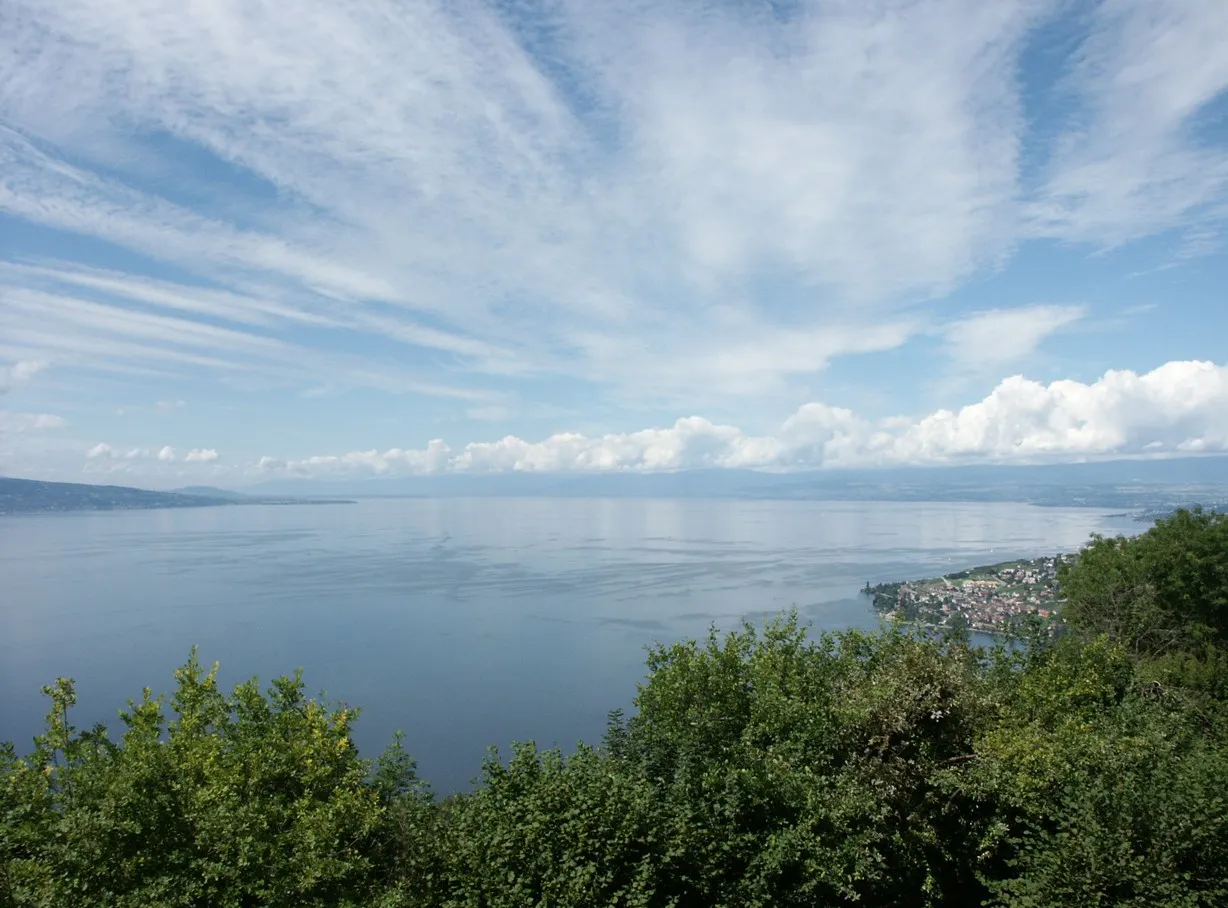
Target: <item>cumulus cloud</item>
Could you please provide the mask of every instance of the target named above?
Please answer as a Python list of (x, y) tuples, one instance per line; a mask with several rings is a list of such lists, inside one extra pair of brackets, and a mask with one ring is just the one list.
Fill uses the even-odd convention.
[(9, 368), (9, 375), (15, 382), (22, 381), (28, 381), (48, 367), (48, 360), (27, 360), (29, 361), (17, 362)]
[(260, 460), (261, 470), (305, 475), (530, 472), (645, 472), (708, 468), (745, 468), (778, 470), (914, 464), (1035, 463), (1074, 457), (1157, 456), (1228, 451), (1228, 367), (1208, 362), (1176, 361), (1142, 374), (1126, 370), (1109, 371), (1092, 384), (1066, 380), (1046, 384), (1019, 376), (1005, 379), (984, 399), (955, 410), (940, 410), (919, 418), (895, 417), (871, 422), (846, 409), (815, 402), (800, 407), (773, 435), (757, 436), (695, 416), (680, 419), (668, 427), (594, 436), (565, 431), (533, 443), (510, 435), (496, 441), (470, 443), (455, 451), (439, 439), (420, 449), (369, 450), (283, 461), (267, 456)]
[(530, 443), (511, 435), (491, 443), (470, 443), (447, 462), (452, 470), (462, 472), (496, 472), (513, 471), (546, 472), (569, 471), (592, 472), (615, 470), (640, 471), (665, 471), (686, 468), (725, 468), (763, 465), (775, 457), (777, 445), (772, 439), (749, 438), (737, 427), (716, 424), (695, 416), (677, 420), (672, 427), (590, 438), (577, 433), (559, 433), (540, 442)]
[[(152, 460), (162, 463), (174, 463), (177, 459), (177, 454), (172, 446), (166, 445), (156, 449), (147, 447), (132, 447), (125, 450), (117, 449), (106, 443), (98, 443), (87, 450), (85, 455), (88, 460), (113, 460), (136, 461)], [(182, 460), (186, 463), (210, 463), (218, 460), (220, 456), (217, 451), (210, 449), (192, 449)]]
[(1228, 368), (1207, 362), (1171, 362), (1142, 375), (1127, 370), (1111, 371), (1092, 384), (1063, 380), (1046, 385), (1017, 376), (1003, 380), (986, 399), (955, 412), (940, 409), (899, 435), (893, 452), (901, 460), (922, 462), (976, 457), (1008, 461), (1052, 458), (1056, 456), (1228, 450)]
[(9, 370), (10, 379), (14, 382), (22, 382), (27, 381), (40, 372), (44, 371), (50, 364), (44, 360), (33, 360), (31, 361), (20, 361), (11, 366)]
[(38, 360), (20, 360), (5, 366), (0, 366), (0, 393), (4, 393), (12, 388), (27, 382), (39, 373), (48, 368), (50, 362), (40, 359)]

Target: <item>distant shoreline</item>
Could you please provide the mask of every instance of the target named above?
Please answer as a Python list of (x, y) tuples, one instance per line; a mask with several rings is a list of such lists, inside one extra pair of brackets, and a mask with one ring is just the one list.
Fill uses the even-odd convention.
[(240, 501), (216, 500), (197, 503), (102, 506), (56, 507), (10, 509), (0, 506), (0, 517), (41, 516), (61, 514), (106, 513), (128, 511), (187, 510), (221, 507), (235, 507), (270, 506), (275, 507), (313, 505), (357, 505), (359, 501), (338, 499), (321, 499), (319, 500), (262, 500)]
[(118, 486), (49, 482), (0, 477), (0, 516), (135, 510), (179, 509), (223, 506), (357, 504), (356, 500), (328, 497), (249, 496), (220, 489), (185, 490), (165, 492)]
[(252, 494), (208, 486), (191, 486), (162, 492), (123, 486), (55, 482), (0, 477), (0, 515), (219, 506), (224, 504), (269, 505), (357, 504), (359, 500), (473, 498), (548, 498), (697, 500), (763, 502), (872, 502), (911, 504), (985, 504), (1012, 503), (1043, 508), (1114, 509), (1113, 517), (1145, 523), (1179, 508), (1200, 504), (1210, 510), (1228, 507), (1228, 489), (1199, 488), (1135, 490), (1126, 495), (1120, 489), (1061, 489), (1026, 486), (989, 489), (973, 485), (932, 486), (879, 484), (824, 485), (795, 487), (741, 488), (689, 485), (668, 475), (647, 474), (642, 476), (538, 477), (452, 477), (427, 482), (417, 489), (398, 489), (382, 486), (352, 490), (323, 488), (314, 493), (305, 487), (288, 494), (276, 488), (264, 488)]

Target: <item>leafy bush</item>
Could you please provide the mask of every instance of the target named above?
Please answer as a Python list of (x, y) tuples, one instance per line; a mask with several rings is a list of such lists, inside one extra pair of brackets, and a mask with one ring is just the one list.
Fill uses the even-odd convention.
[(1075, 562), (1063, 564), (1058, 573), (1061, 590), (1066, 599), (1063, 615), (1071, 626), (1091, 634), (1106, 634), (1138, 654), (1152, 655), (1207, 643), (1222, 647), (1228, 644), (1228, 514), (1198, 510), (1178, 511), (1135, 538), (1095, 536)]
[(392, 832), (387, 803), (392, 786), (399, 794), (413, 787), (412, 765), (399, 766), (400, 777), (369, 781), (370, 769), (349, 741), (356, 710), (329, 708), (304, 697), (301, 678), (279, 678), (264, 695), (254, 681), (239, 685), (229, 697), (218, 690), (215, 670), (205, 673), (194, 656), (179, 670), (168, 722), (162, 698), (153, 698), (149, 690), (121, 716), (125, 726), (121, 741), (112, 742), (102, 727), (78, 734), (67, 719), (76, 696), (71, 681), (61, 679), (45, 690), (53, 707), (33, 753), (21, 760), (6, 748), (0, 843), (0, 893), (5, 904), (150, 906), (337, 905), (365, 903), (387, 869), (377, 863)]

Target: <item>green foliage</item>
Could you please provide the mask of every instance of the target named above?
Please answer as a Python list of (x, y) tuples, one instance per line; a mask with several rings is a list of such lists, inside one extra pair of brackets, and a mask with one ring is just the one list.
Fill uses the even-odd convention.
[(985, 882), (993, 895), (988, 904), (1007, 906), (1150, 905), (1219, 905), (1228, 891), (1228, 816), (1222, 783), (1228, 778), (1228, 735), (1205, 709), (1205, 700), (1186, 689), (1155, 683), (1156, 663), (1131, 660), (1124, 648), (1102, 637), (1087, 641), (1069, 637), (1019, 656), (1020, 670), (999, 676), (998, 716), (981, 732), (978, 758), (961, 783), (995, 801), (1000, 837), (996, 843), (1005, 865)]
[(1213, 906), (1228, 904), (1228, 797), (1228, 765), (1222, 741), (1215, 744), (1192, 738), (1178, 726), (1175, 739), (1165, 734), (1167, 724), (1153, 717), (1139, 717), (1122, 727), (1099, 725), (1089, 730), (1087, 740), (1071, 748), (1083, 757), (1046, 798), (1034, 802), (1015, 823), (1017, 854), (1012, 863), (1013, 873), (993, 883), (997, 904), (1014, 906), (1057, 905)]
[(485, 762), (482, 785), (471, 796), (450, 798), (439, 806), (440, 824), (434, 844), (439, 856), (432, 887), (406, 892), (405, 904), (428, 906), (506, 906), (512, 908), (539, 906), (646, 906), (663, 904), (658, 889), (661, 873), (662, 815), (648, 784), (627, 774), (615, 772), (609, 760), (593, 749), (582, 746), (567, 760), (558, 751), (539, 752), (530, 744), (517, 745), (506, 767), (493, 755)]
[(412, 766), (398, 765), (370, 784), (368, 764), (357, 755), (349, 737), (355, 710), (329, 709), (304, 697), (301, 678), (279, 678), (264, 695), (254, 680), (240, 685), (228, 696), (218, 690), (215, 670), (204, 673), (194, 656), (179, 670), (168, 721), (163, 700), (148, 691), (121, 715), (125, 728), (120, 742), (111, 742), (101, 727), (79, 735), (67, 720), (75, 698), (72, 681), (61, 679), (45, 691), (52, 703), (46, 730), (27, 759), (6, 754), (0, 845), (3, 867), (0, 902), (16, 905), (354, 905), (368, 899), (383, 870), (373, 860), (387, 848), (389, 802), (412, 783)]
[(973, 880), (966, 860), (972, 847), (968, 825), (951, 821), (962, 805), (958, 795), (944, 787), (940, 769), (967, 752), (980, 703), (972, 657), (965, 647), (942, 648), (894, 630), (877, 637), (853, 633), (808, 643), (795, 618), (769, 626), (760, 639), (751, 627), (720, 640), (713, 634), (704, 647), (689, 643), (655, 651), (649, 658), (650, 677), (637, 699), (638, 714), (619, 733), (615, 758), (622, 769), (649, 780), (672, 817), (673, 863), (668, 873), (680, 905), (804, 905), (859, 900), (881, 905), (939, 903)]
[(1137, 654), (1153, 655), (1202, 643), (1228, 646), (1228, 513), (1179, 510), (1136, 538), (1095, 536), (1074, 563), (1063, 564), (1058, 576), (1065, 600), (1064, 617), (1071, 626), (1089, 634), (1107, 634)]
[(1082, 906), (1215, 906), (1228, 904), (1228, 650), (1224, 645), (1220, 517), (1181, 513), (1136, 541), (1094, 539), (1076, 566), (1064, 572), (1074, 633), (1055, 636), (1038, 622), (1020, 625), (1022, 646), (980, 650), (958, 632), (938, 639), (899, 629), (808, 636), (795, 617), (653, 649), (631, 718), (612, 713), (604, 744), (565, 754), (517, 744), (505, 763), (492, 751), (475, 791), (436, 801), (418, 779), (399, 738), (374, 762), (360, 759), (349, 738), (356, 711), (307, 700), (300, 677), (279, 679), (263, 694), (253, 680), (224, 695), (193, 657), (176, 675), (178, 686), (167, 703), (147, 692), (123, 714), (125, 730), (116, 742), (101, 728), (79, 733), (68, 723), (75, 696), (70, 680), (51, 686), (47, 728), (28, 757), (0, 747), (0, 904), (19, 906), (372, 906), (376, 908), (737, 908), (846, 905), (1059, 908)]

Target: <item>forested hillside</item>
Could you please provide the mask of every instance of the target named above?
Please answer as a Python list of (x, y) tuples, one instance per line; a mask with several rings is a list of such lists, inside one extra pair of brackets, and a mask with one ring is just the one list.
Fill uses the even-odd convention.
[(450, 906), (472, 908), (595, 906), (1092, 906), (1217, 906), (1228, 904), (1228, 517), (1182, 510), (1137, 538), (1097, 538), (1060, 573), (1065, 634), (1037, 633), (1018, 648), (978, 649), (957, 634), (935, 640), (900, 628), (808, 636), (795, 618), (652, 651), (632, 716), (612, 715), (606, 740), (568, 756), (522, 744), (507, 760), (492, 755), (474, 792), (438, 800), (430, 795), (398, 741), (373, 762), (356, 754), (349, 737), (356, 711), (306, 699), (301, 678), (281, 678), (263, 692), (254, 680), (226, 694), (192, 655), (169, 698), (145, 695), (129, 706), (119, 733), (72, 728), (73, 685), (63, 678), (50, 687), (47, 729), (30, 754), (7, 747), (0, 759), (0, 904), (19, 906)]

